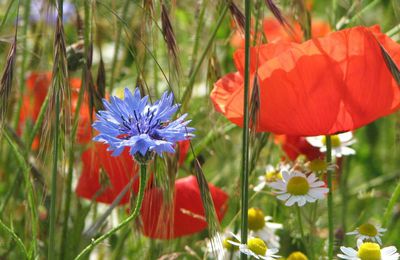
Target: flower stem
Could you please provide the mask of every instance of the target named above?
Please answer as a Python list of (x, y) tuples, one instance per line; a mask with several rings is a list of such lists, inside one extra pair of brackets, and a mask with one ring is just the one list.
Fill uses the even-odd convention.
[(50, 212), (48, 246), (48, 259), (55, 259), (55, 235), (56, 213), (57, 189), (57, 179), (58, 171), (57, 173), (58, 163), (58, 155), (59, 133), (59, 127), (60, 101), (59, 92), (60, 91), (56, 90), (55, 97), (55, 118), (53, 146), (53, 163), (51, 177), (51, 191), (50, 208)]
[(146, 164), (140, 164), (140, 183), (137, 200), (136, 199), (136, 204), (134, 210), (130, 216), (123, 221), (117, 226), (112, 229), (98, 238), (94, 240), (92, 240), (91, 244), (86, 247), (75, 259), (76, 260), (81, 259), (88, 253), (97, 245), (124, 227), (138, 216), (141, 208), (144, 195), (144, 192), (146, 184)]
[(300, 234), (301, 234), (301, 238), (303, 241), (304, 244), (305, 242), (305, 238), (304, 231), (302, 223), (301, 210), (299, 206), (298, 205), (296, 206), (297, 218), (299, 226)]
[[(250, 0), (245, 0), (245, 15), (246, 19), (245, 30), (245, 59), (244, 82), (244, 108), (243, 136), (242, 159), (242, 174), (241, 179), (242, 181), (241, 186), (242, 190), (241, 195), (241, 200), (242, 204), (241, 211), (241, 243), (246, 245), (248, 236), (247, 232), (248, 228), (248, 195), (249, 161), (249, 117), (248, 98), (249, 94), (250, 62), (250, 22), (251, 18), (250, 7)], [(240, 257), (241, 260), (246, 260), (248, 256), (241, 252)]]
[[(332, 178), (332, 173), (330, 169), (328, 167), (327, 174), (327, 182), (329, 190), (327, 198), (328, 208), (328, 225), (329, 229), (328, 246), (328, 259), (331, 260), (333, 259), (333, 255), (334, 235), (333, 212), (333, 199)], [(328, 164), (329, 165), (332, 161), (332, 153), (331, 136), (327, 134), (326, 139), (326, 149), (327, 147), (326, 156), (326, 160)]]
[(306, 242), (302, 220), (301, 211), (300, 206), (296, 205), (297, 218), (299, 226), (300, 233), (302, 242), (303, 243), (306, 254), (311, 257), (311, 254), (309, 252), (309, 248)]
[(393, 213), (393, 209), (400, 197), (400, 181), (399, 181), (390, 199), (385, 211), (382, 222), (382, 226), (385, 227), (389, 224)]
[(182, 110), (185, 111), (184, 107), (185, 108), (191, 96), (196, 77), (198, 73), (205, 58), (206, 58), (209, 51), (212, 46), (212, 44), (214, 41), (218, 31), (222, 24), (224, 20), (226, 14), (228, 10), (228, 4), (225, 4), (222, 10), (215, 26), (213, 30), (210, 35), (210, 37), (207, 42), (200, 57), (195, 65), (191, 75), (190, 76), (189, 80), (182, 98), (181, 101), (182, 106)]

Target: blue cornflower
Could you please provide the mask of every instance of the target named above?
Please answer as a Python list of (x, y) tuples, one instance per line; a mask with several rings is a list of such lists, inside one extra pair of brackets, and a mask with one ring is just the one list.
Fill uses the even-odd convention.
[(190, 121), (184, 121), (187, 115), (186, 113), (174, 121), (171, 121), (171, 117), (175, 114), (180, 105), (173, 103), (174, 98), (172, 93), (165, 92), (159, 100), (152, 104), (148, 101), (148, 96), (141, 98), (140, 91), (137, 87), (133, 95), (128, 89), (125, 89), (125, 96), (123, 100), (112, 95), (110, 103), (103, 98), (104, 110), (97, 112), (97, 120), (93, 123), (93, 127), (101, 133), (92, 140), (109, 144), (108, 150), (113, 150), (112, 156), (119, 156), (126, 146), (130, 148), (130, 154), (141, 161), (147, 161), (155, 153), (161, 156), (163, 152), (175, 153), (174, 146), (176, 142), (189, 139), (194, 136), (192, 133), (195, 129), (187, 126)]

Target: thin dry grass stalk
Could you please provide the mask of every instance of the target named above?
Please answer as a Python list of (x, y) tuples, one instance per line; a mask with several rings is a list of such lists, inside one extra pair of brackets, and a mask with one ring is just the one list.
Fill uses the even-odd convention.
[(303, 31), (304, 32), (305, 40), (311, 39), (312, 37), (311, 24), (311, 17), (310, 13), (307, 8), (305, 2), (305, 0), (297, 0), (293, 2), (294, 9), (295, 7), (295, 12), (294, 17), (299, 17), (298, 20)]
[(241, 31), (242, 32), (244, 32), (245, 24), (245, 17), (243, 13), (240, 9), (234, 2), (233, 0), (229, 2), (229, 9), (234, 19), (236, 24)]
[(396, 64), (385, 49), (382, 45), (378, 42), (381, 49), (382, 54), (385, 61), (386, 65), (390, 71), (397, 83), (398, 87), (400, 87), (400, 71)]
[[(70, 101), (70, 90), (68, 78), (68, 68), (66, 48), (64, 30), (61, 18), (58, 17), (55, 30), (54, 49), (54, 61), (52, 73), (52, 84), (50, 90), (50, 96), (49, 105), (46, 112), (46, 116), (44, 122), (43, 136), (45, 136), (45, 140), (44, 144), (47, 145), (48, 134), (51, 129), (55, 131), (55, 128), (52, 128), (56, 117), (63, 118), (64, 122), (60, 120), (61, 124), (64, 129), (63, 133), (68, 136), (71, 130)], [(60, 114), (55, 114), (55, 107), (57, 98), (60, 105)]]
[(255, 133), (258, 123), (259, 116), (260, 102), (260, 87), (257, 73), (254, 74), (252, 93), (251, 92), (250, 103), (250, 128), (252, 133)]
[[(145, 11), (146, 9), (146, 13), (147, 13), (151, 16), (153, 16), (154, 12), (154, 8), (153, 1), (151, 0), (143, 0), (143, 6)], [(149, 20), (151, 20), (150, 18)]]
[(177, 52), (178, 52), (177, 46), (176, 39), (172, 25), (168, 12), (167, 8), (164, 3), (161, 4), (162, 8), (161, 16), (162, 28), (163, 36), (168, 48), (170, 55), (171, 53), (174, 60), (174, 64), (178, 66)]
[(96, 82), (97, 84), (97, 93), (96, 91), (97, 97), (100, 101), (101, 106), (102, 106), (101, 99), (105, 97), (106, 85), (106, 74), (104, 62), (102, 56), (100, 51), (100, 63), (98, 69)]
[(220, 235), (219, 236), (220, 227), (219, 223), (212, 198), (210, 192), (209, 187), (200, 163), (196, 158), (194, 161), (194, 171), (199, 187), (202, 203), (204, 208), (205, 216), (208, 226), (209, 235), (214, 254), (217, 257), (223, 253), (222, 245)]
[(1, 130), (7, 113), (8, 102), (12, 87), (13, 78), (15, 61), (16, 59), (16, 50), (17, 34), (17, 30), (15, 33), (14, 40), (9, 51), (7, 58), (6, 64), (1, 78), (0, 85), (0, 128)]
[(274, 16), (285, 29), (293, 38), (295, 35), (293, 28), (289, 22), (286, 19), (278, 7), (273, 0), (265, 0), (265, 3), (268, 8), (272, 13)]

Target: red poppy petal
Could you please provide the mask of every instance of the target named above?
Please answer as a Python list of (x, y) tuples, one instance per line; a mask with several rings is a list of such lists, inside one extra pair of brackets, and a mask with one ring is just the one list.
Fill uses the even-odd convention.
[[(258, 131), (268, 131), (280, 134), (297, 135), (303, 136), (312, 135), (333, 134), (339, 132), (349, 131), (369, 123), (398, 109), (400, 105), (400, 91), (384, 61), (377, 39), (380, 41), (397, 62), (399, 55), (400, 46), (381, 34), (377, 28), (356, 27), (329, 34), (325, 37), (311, 40), (301, 44), (292, 44), (292, 47), (282, 52), (276, 52), (276, 45), (267, 44), (259, 50), (266, 53), (266, 57), (272, 53), (277, 55), (261, 63), (258, 72), (260, 79), (260, 111)], [(218, 108), (225, 108), (224, 114), (234, 123), (240, 120), (241, 114), (236, 114), (232, 121), (232, 112), (226, 108), (238, 107), (235, 112), (240, 113), (243, 101), (243, 94), (238, 95), (243, 87), (236, 84), (234, 91), (229, 91), (235, 95), (229, 96), (229, 92), (220, 90), (230, 89), (225, 85), (232, 82), (225, 79), (217, 82), (214, 90), (221, 95), (211, 97)], [(243, 62), (235, 56), (239, 71)]]
[[(136, 164), (133, 160), (128, 151), (124, 151), (119, 157), (112, 157), (105, 144), (96, 143), (93, 148), (86, 151), (82, 154), (82, 158), (83, 166), (76, 190), (77, 195), (89, 199), (94, 199), (98, 202), (101, 202), (111, 204), (127, 184), (132, 177), (138, 172), (138, 168)], [(101, 180), (101, 172), (104, 173), (108, 179), (108, 184), (111, 185), (102, 189)], [(130, 192), (129, 192), (121, 199), (120, 204), (125, 204), (129, 202)], [(137, 192), (138, 180), (135, 180), (133, 187), (134, 191)]]
[[(141, 212), (143, 224), (143, 234), (148, 237), (160, 239), (170, 239), (192, 234), (202, 231), (208, 226), (204, 218), (204, 211), (196, 178), (194, 176), (190, 176), (176, 180), (175, 187), (174, 212), (173, 221), (168, 221), (168, 214), (162, 211), (163, 196), (161, 190), (157, 188), (149, 190), (145, 195)], [(227, 209), (227, 201), (228, 197), (226, 193), (210, 184), (209, 185), (210, 191), (219, 220), (221, 221)]]

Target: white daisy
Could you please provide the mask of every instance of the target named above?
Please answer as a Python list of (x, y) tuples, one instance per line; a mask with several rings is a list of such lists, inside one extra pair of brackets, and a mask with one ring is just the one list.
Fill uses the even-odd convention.
[[(234, 237), (230, 231), (226, 231), (223, 233), (218, 234), (219, 238), (210, 239), (208, 239), (207, 244), (207, 252), (212, 255), (216, 255), (218, 256), (218, 260), (227, 260), (231, 259), (231, 254), (235, 257), (234, 259), (239, 256), (239, 247), (232, 244), (227, 241), (230, 241), (241, 242)], [(217, 240), (223, 243), (220, 243), (222, 244), (216, 246), (216, 242)]]
[(326, 160), (318, 159), (318, 158), (311, 161), (308, 161), (305, 165), (307, 170), (311, 172), (318, 173), (322, 173), (327, 171), (327, 170), (331, 171), (335, 171), (337, 169), (337, 165), (333, 163), (327, 163)]
[(247, 242), (246, 244), (242, 244), (239, 237), (233, 234), (232, 235), (235, 239), (239, 241), (239, 242), (229, 240), (227, 241), (233, 245), (238, 246), (240, 252), (258, 259), (272, 260), (281, 257), (277, 255), (275, 255), (278, 251), (278, 249), (274, 248), (268, 248), (264, 241), (262, 239), (255, 237), (250, 237)]
[(286, 260), (308, 260), (308, 257), (306, 255), (299, 251), (294, 251), (296, 252), (291, 253), (287, 258)]
[(381, 236), (383, 235), (382, 233), (386, 232), (386, 229), (374, 225), (369, 223), (365, 223), (356, 228), (354, 231), (346, 233), (348, 235), (356, 235), (356, 238), (361, 240), (364, 241), (366, 240), (379, 243), (380, 244), (382, 244)]
[(280, 200), (286, 201), (285, 206), (293, 206), (296, 202), (299, 206), (303, 206), (308, 202), (315, 202), (316, 200), (323, 199), (325, 195), (330, 189), (324, 187), (325, 183), (319, 180), (313, 172), (308, 177), (304, 174), (295, 170), (290, 172), (286, 171), (282, 171), (282, 179), (275, 182), (269, 184), (270, 187), (276, 189), (277, 197)]
[(250, 208), (248, 211), (248, 227), (250, 231), (250, 236), (257, 237), (261, 238), (267, 245), (267, 246), (271, 248), (275, 248), (279, 249), (280, 245), (280, 237), (275, 234), (277, 230), (282, 229), (282, 224), (270, 222), (270, 220), (273, 218), (269, 216), (265, 216), (261, 209), (255, 208)]
[(358, 251), (350, 247), (345, 247), (343, 246), (339, 248), (343, 254), (338, 254), (337, 256), (342, 259), (357, 260), (398, 260), (400, 256), (395, 246), (391, 246), (387, 247), (381, 249), (379, 245), (380, 244), (368, 242), (363, 243), (361, 240), (357, 240)]
[(266, 185), (270, 182), (276, 181), (277, 179), (281, 179), (282, 177), (280, 169), (278, 169), (271, 165), (267, 165), (266, 168), (265, 174), (258, 177), (259, 182), (258, 183), (254, 188), (254, 191), (257, 192), (261, 191)]
[[(347, 132), (336, 135), (331, 135), (332, 153), (333, 156), (338, 157), (342, 157), (342, 155), (352, 155), (356, 153), (354, 149), (347, 147), (355, 143), (356, 141), (353, 137), (353, 136), (352, 132)], [(326, 147), (326, 137), (324, 136), (315, 136), (313, 137), (306, 137), (306, 139), (312, 146), (320, 148), (321, 153), (322, 152), (326, 152), (327, 148)]]

